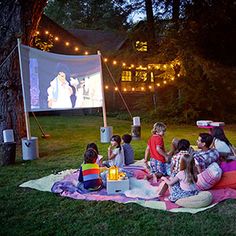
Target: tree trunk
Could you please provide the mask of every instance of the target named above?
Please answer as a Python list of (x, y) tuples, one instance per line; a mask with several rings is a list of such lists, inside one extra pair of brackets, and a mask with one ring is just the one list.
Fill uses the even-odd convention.
[(1, 33), (0, 38), (1, 43), (0, 46), (0, 119), (0, 142), (4, 141), (2, 133), (4, 129), (13, 129), (14, 131), (16, 142), (26, 135), (24, 115), (23, 100), (20, 76), (18, 53), (16, 46), (17, 42), (17, 36), (21, 35), (22, 43), (28, 45), (32, 45), (33, 36), (36, 30), (44, 8), (46, 4), (47, 0), (26, 0), (28, 1), (20, 0), (5, 0), (0, 2), (0, 29)]
[(155, 35), (154, 22), (153, 9), (152, 4), (152, 0), (145, 0), (146, 11), (147, 19), (147, 24), (148, 32), (147, 32), (149, 36), (148, 39), (148, 50), (149, 52), (153, 52), (154, 49), (155, 51)]
[(179, 27), (179, 23), (180, 9), (180, 0), (173, 0), (173, 11), (172, 18), (175, 24), (175, 27), (177, 31)]

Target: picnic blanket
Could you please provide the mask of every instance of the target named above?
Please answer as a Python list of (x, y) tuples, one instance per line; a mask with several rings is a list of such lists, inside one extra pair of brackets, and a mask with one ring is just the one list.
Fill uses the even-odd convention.
[(195, 209), (191, 208), (183, 208), (174, 203), (173, 203), (166, 199), (166, 195), (157, 199), (157, 187), (150, 184), (150, 182), (144, 179), (137, 179), (137, 177), (141, 177), (141, 171), (145, 175), (146, 170), (140, 165), (134, 165), (126, 168), (127, 171), (134, 173), (134, 177), (130, 177), (130, 190), (128, 190), (123, 194), (112, 195), (108, 195), (106, 189), (104, 188), (99, 191), (90, 192), (84, 193), (80, 192), (76, 186), (78, 182), (79, 170), (72, 169), (63, 171), (56, 174), (52, 174), (39, 179), (33, 180), (28, 181), (20, 185), (20, 187), (27, 187), (35, 189), (42, 191), (48, 191), (59, 194), (60, 196), (83, 200), (104, 201), (114, 201), (120, 203), (126, 204), (131, 203), (135, 203), (145, 207), (153, 208), (154, 209), (165, 210), (173, 212), (183, 212), (196, 213), (210, 208), (214, 206), (221, 201), (228, 199), (236, 199), (236, 190), (228, 188), (223, 189), (211, 190), (210, 191), (213, 196), (212, 204), (207, 207)]

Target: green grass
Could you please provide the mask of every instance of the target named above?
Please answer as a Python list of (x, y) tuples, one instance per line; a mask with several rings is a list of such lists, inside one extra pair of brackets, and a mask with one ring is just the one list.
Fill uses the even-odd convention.
[[(213, 208), (193, 215), (188, 213), (173, 213), (152, 209), (144, 208), (136, 204), (120, 204), (109, 201), (98, 202), (92, 201), (73, 200), (68, 198), (63, 198), (48, 192), (42, 192), (30, 189), (17, 187), (22, 183), (31, 179), (35, 179), (70, 168), (78, 168), (82, 161), (82, 156), (88, 142), (96, 142), (102, 155), (106, 156), (108, 144), (100, 144), (100, 128), (102, 121), (101, 117), (84, 116), (80, 117), (75, 116), (61, 117), (53, 116), (49, 117), (38, 117), (39, 121), (46, 133), (50, 134), (50, 138), (42, 140), (40, 131), (32, 118), (31, 123), (31, 130), (32, 136), (39, 137), (39, 145), (40, 159), (33, 161), (22, 162), (20, 145), (17, 149), (16, 165), (0, 167), (0, 235), (123, 235), (235, 235), (236, 229), (235, 221), (236, 207), (236, 200), (230, 200), (224, 201)], [(200, 131), (194, 124), (190, 126), (181, 126), (169, 125), (165, 138), (166, 149), (170, 148), (170, 143), (173, 137), (186, 138), (194, 145)], [(150, 135), (152, 124), (142, 124), (142, 139), (138, 141), (133, 141), (132, 145), (137, 159), (143, 159), (147, 139)], [(130, 132), (131, 122), (108, 118), (108, 124), (113, 126), (113, 133), (122, 135)], [(236, 143), (236, 125), (225, 126), (226, 135), (235, 146)]]

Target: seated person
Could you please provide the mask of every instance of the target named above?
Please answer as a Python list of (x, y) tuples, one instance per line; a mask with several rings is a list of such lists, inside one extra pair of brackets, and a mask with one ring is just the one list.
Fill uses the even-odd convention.
[(119, 135), (113, 135), (111, 138), (111, 144), (108, 148), (108, 161), (103, 161), (102, 165), (108, 167), (114, 166), (118, 166), (116, 167), (122, 168), (124, 165), (124, 151), (122, 146), (121, 145), (121, 139)]
[(177, 145), (175, 153), (171, 159), (171, 176), (175, 176), (180, 170), (180, 163), (182, 158), (185, 154), (189, 154), (190, 148), (190, 142), (188, 140), (184, 139), (180, 139), (177, 144)]
[(193, 156), (195, 160), (196, 168), (197, 166), (198, 173), (200, 173), (205, 170), (208, 166), (214, 162), (219, 162), (219, 153), (216, 149), (212, 148), (210, 148), (212, 144), (213, 140), (213, 138), (211, 134), (205, 133), (200, 133), (198, 138), (197, 141), (197, 145), (200, 150), (201, 151), (197, 151), (193, 152)]
[(94, 143), (91, 143), (87, 144), (86, 150), (90, 148), (94, 149), (97, 153), (98, 155), (98, 159), (97, 157), (96, 163), (100, 166), (102, 166), (102, 160), (103, 156), (99, 154), (98, 148), (96, 144)]
[(125, 165), (128, 165), (134, 163), (134, 151), (131, 145), (130, 144), (132, 140), (132, 136), (128, 134), (124, 134), (122, 137), (123, 142), (122, 146), (124, 151), (124, 155)]
[(103, 184), (102, 180), (99, 174), (100, 173), (99, 166), (100, 165), (96, 164), (97, 157), (97, 153), (94, 149), (90, 148), (86, 150), (84, 154), (84, 162), (81, 166), (78, 180), (79, 182), (77, 187), (81, 190), (83, 191), (84, 190), (94, 191), (98, 190), (102, 188)]
[(220, 127), (214, 127), (213, 129), (212, 127), (211, 133), (213, 137), (213, 141), (212, 146), (213, 147), (220, 153), (220, 155), (223, 159), (227, 159), (227, 157), (234, 156), (236, 156), (236, 154), (233, 146), (230, 142), (225, 135), (224, 130)]
[[(180, 164), (180, 171), (177, 173), (175, 177), (169, 177), (171, 178), (165, 177), (160, 178), (163, 180), (165, 184), (167, 184), (170, 190), (170, 194), (169, 199), (170, 201), (175, 202), (180, 199), (183, 198), (189, 197), (195, 195), (197, 195), (199, 191), (197, 189), (196, 185), (197, 179), (197, 175), (195, 171), (195, 165), (194, 160), (192, 156), (188, 154), (184, 154), (181, 159)], [(165, 185), (161, 184), (158, 190), (159, 194), (159, 195), (163, 195), (166, 189)]]

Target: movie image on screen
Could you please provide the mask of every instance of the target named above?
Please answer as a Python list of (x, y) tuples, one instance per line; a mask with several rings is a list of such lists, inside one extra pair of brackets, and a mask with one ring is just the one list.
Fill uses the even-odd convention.
[(26, 103), (27, 111), (44, 111), (53, 110), (76, 109), (83, 108), (102, 107), (103, 97), (102, 99), (101, 64), (101, 60), (99, 55), (81, 56), (73, 56), (63, 55), (45, 52), (22, 45), (21, 48), (22, 54), (23, 76)]

